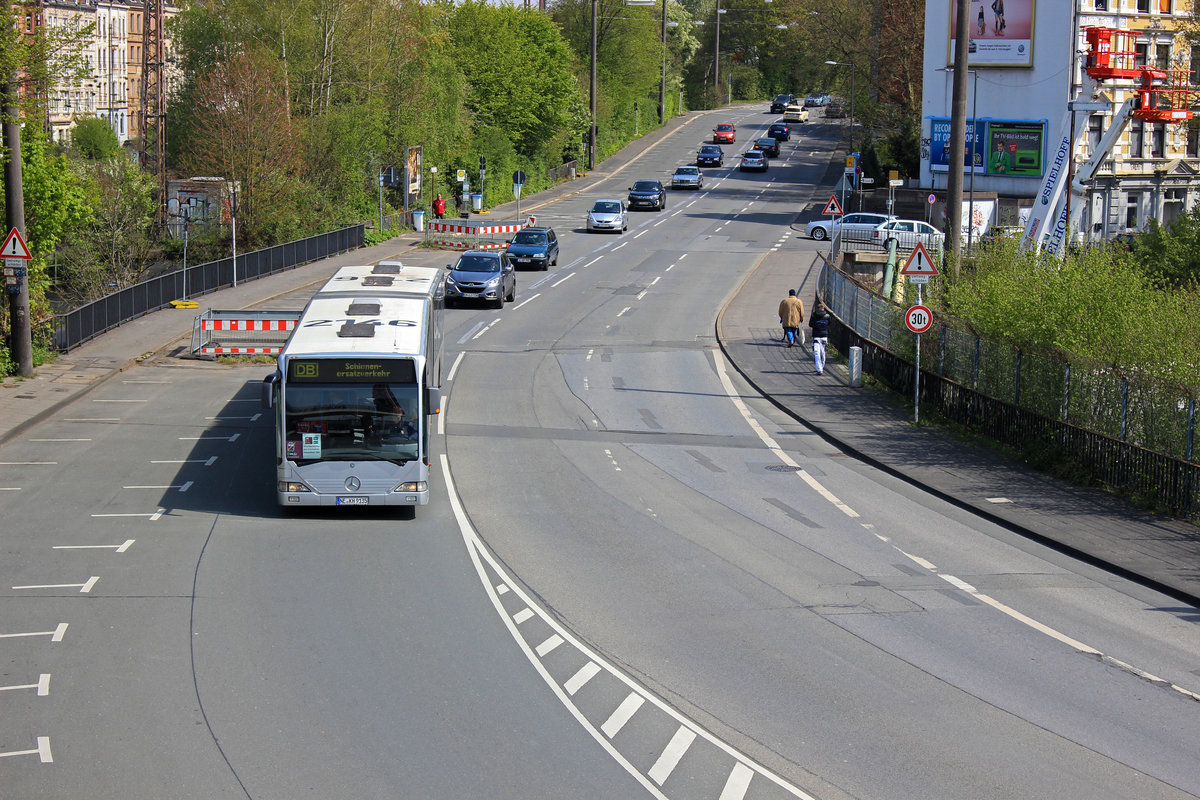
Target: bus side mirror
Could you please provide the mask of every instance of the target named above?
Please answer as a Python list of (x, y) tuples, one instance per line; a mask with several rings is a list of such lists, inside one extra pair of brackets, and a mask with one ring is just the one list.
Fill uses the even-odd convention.
[(434, 386), (429, 386), (426, 390), (426, 411), (427, 415), (440, 414), (442, 405), (442, 395), (440, 387)]
[(261, 386), (261, 408), (270, 409), (274, 407), (275, 396), (280, 378), (280, 372), (277, 371), (263, 379)]

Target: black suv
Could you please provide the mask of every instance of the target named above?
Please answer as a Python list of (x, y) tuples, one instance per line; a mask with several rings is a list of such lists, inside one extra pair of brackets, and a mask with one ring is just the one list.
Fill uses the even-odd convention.
[(790, 94), (780, 94), (772, 101), (769, 113), (775, 113), (782, 114), (788, 105), (794, 103), (795, 99), (794, 95)]
[(554, 229), (547, 227), (526, 227), (520, 231), (510, 240), (506, 249), (510, 260), (518, 267), (529, 267), (534, 269), (547, 270), (550, 265), (558, 265), (559, 245)]
[(630, 209), (641, 208), (653, 208), (657, 210), (665, 210), (666, 206), (667, 194), (663, 184), (657, 180), (638, 180), (629, 190), (627, 205)]
[(713, 144), (703, 144), (699, 150), (696, 159), (696, 166), (722, 166), (724, 154), (723, 150), (719, 145)]

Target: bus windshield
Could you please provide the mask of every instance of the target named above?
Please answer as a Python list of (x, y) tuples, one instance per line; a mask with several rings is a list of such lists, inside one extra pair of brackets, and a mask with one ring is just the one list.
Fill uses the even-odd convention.
[(400, 465), (419, 458), (419, 431), (418, 386), (414, 384), (384, 383), (289, 383), (284, 394), (285, 451), (287, 459), (301, 465), (322, 461), (349, 461), (382, 460)]

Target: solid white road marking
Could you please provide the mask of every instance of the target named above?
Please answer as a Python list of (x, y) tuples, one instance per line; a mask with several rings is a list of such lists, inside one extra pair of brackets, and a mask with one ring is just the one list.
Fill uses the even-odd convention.
[(0, 462), (0, 466), (22, 466), (45, 465), (57, 465), (58, 462), (54, 461), (17, 461), (13, 462)]
[(93, 440), (90, 438), (35, 438), (28, 440), (32, 442), (43, 442), (47, 443), (62, 442), (89, 442)]
[(51, 642), (61, 642), (69, 623), (60, 623), (54, 631), (29, 632), (6, 634), (0, 634), (0, 639), (11, 638), (23, 638), (41, 636), (51, 636)]
[(12, 590), (54, 589), (65, 588), (79, 588), (80, 593), (89, 593), (94, 586), (99, 581), (99, 576), (92, 576), (85, 583), (79, 584), (28, 585), (12, 586)]
[[(494, 591), (488, 591), (489, 596), (495, 609), (517, 644), (534, 668), (568, 711), (607, 753), (657, 800), (668, 800), (657, 787), (617, 750), (572, 701), (570, 693), (553, 678), (545, 666), (529, 646)], [(462, 508), (450, 469), (448, 457), (443, 453), (439, 457), (451, 507), (470, 558), (485, 589), (491, 589), (492, 585), (484, 565), (485, 560), (492, 572), (511, 584), (505, 568), (493, 558), (483, 545)], [(708, 742), (759, 777), (768, 780), (792, 796), (804, 800), (816, 800), (759, 764), (753, 762), (721, 740), (690, 722), (677, 711), (652, 695), (647, 695), (645, 699), (681, 725), (689, 726)], [(625, 674), (606, 662), (572, 635), (554, 619), (544, 612), (539, 615), (544, 623), (562, 637), (564, 641), (614, 678), (635, 691), (644, 691)], [(584, 667), (567, 683), (576, 691), (590, 680), (590, 668)], [(519, 586), (512, 586), (512, 592), (517, 595), (531, 608), (537, 607)]]
[(36, 749), (18, 751), (0, 752), (0, 758), (34, 754), (38, 755), (41, 763), (52, 763), (53, 759), (50, 747), (50, 742), (49, 737), (40, 736), (36, 738), (37, 745)]
[(27, 689), (37, 689), (37, 696), (44, 696), (48, 695), (49, 682), (51, 675), (48, 673), (41, 673), (37, 683), (33, 684), (4, 686), (0, 686), (0, 691)]
[(463, 359), (465, 352), (459, 352), (447, 376), (446, 380), (449, 382), (453, 381), (455, 375), (460, 363)]
[(125, 553), (136, 540), (128, 539), (123, 544), (117, 545), (82, 545), (60, 546), (52, 546), (52, 549), (59, 550), (107, 549), (113, 549), (118, 553)]

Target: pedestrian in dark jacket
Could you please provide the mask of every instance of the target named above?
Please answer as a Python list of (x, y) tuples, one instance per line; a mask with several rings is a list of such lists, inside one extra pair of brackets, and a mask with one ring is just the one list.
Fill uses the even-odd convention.
[(778, 313), (788, 347), (792, 347), (800, 336), (800, 326), (804, 319), (804, 309), (795, 289), (791, 289), (789, 294), (779, 305)]
[(822, 374), (826, 363), (826, 352), (828, 333), (830, 322), (830, 316), (824, 302), (818, 301), (809, 322), (809, 326), (812, 330), (813, 340), (812, 344), (814, 360), (817, 374)]

